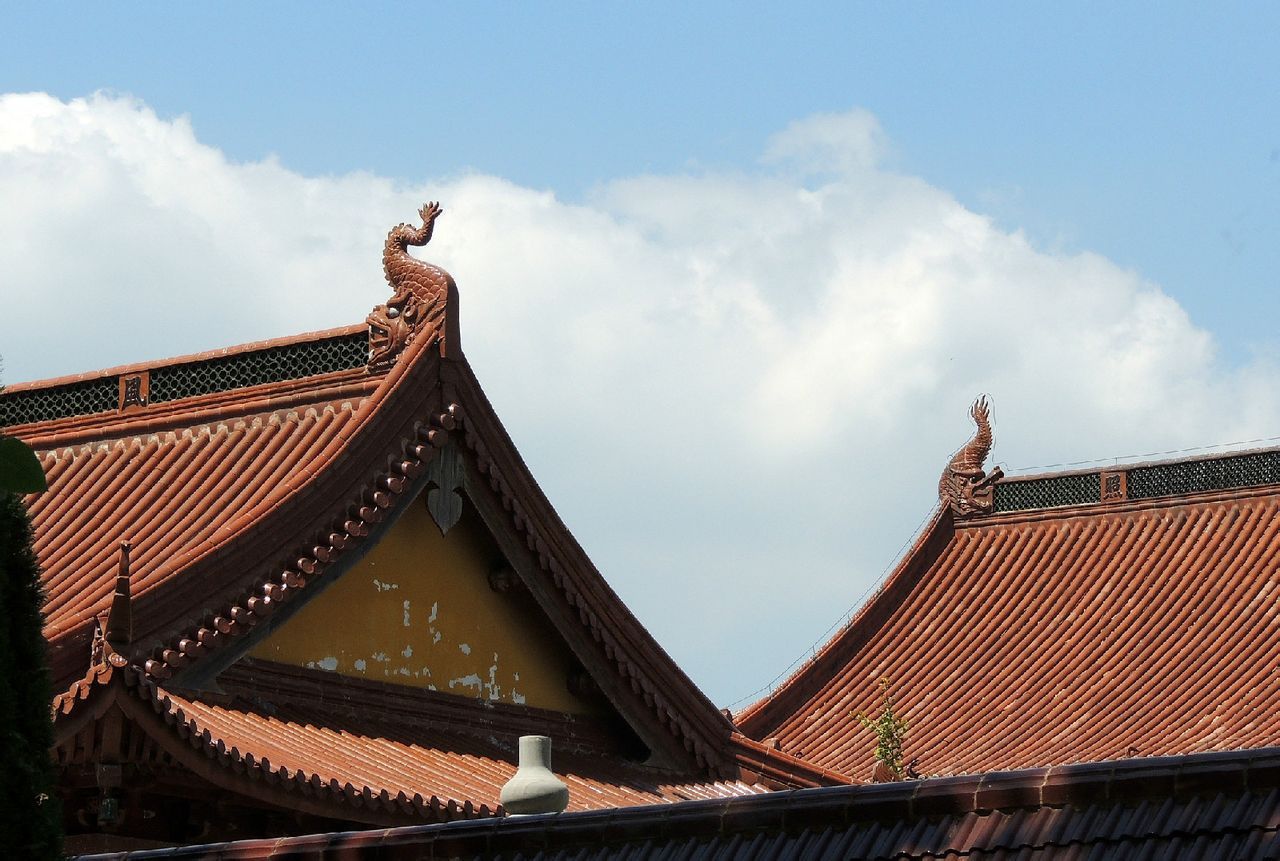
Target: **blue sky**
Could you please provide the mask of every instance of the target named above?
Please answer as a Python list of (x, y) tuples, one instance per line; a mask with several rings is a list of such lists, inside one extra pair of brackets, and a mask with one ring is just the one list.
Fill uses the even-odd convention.
[(1234, 356), (1267, 342), (1280, 302), (1280, 65), (1274, 57), (1280, 10), (1275, 4), (827, 4), (446, 4), (421, 8), (392, 4), (231, 3), (138, 8), (90, 4), (7, 8), (0, 31), (0, 79), (9, 91), (38, 90), (69, 98), (105, 88), (137, 95), (163, 116), (189, 114), (200, 138), (241, 160), (275, 153), (286, 166), (305, 173), (340, 174), (359, 169), (411, 180), (475, 169), (575, 199), (601, 181), (647, 172), (751, 169), (765, 137), (799, 117), (860, 106), (877, 115), (893, 143), (892, 164), (949, 190), (965, 203), (1050, 246), (1093, 249), (1162, 283)]
[(1009, 469), (1280, 436), (1280, 389), (1275, 321), (1280, 314), (1280, 67), (1274, 49), (1280, 6), (1188, 6), (815, 4), (359, 6), (278, 4), (163, 7), (8, 6), (0, 14), (0, 93), (45, 93), (52, 97), (0, 98), (0, 294), (15, 311), (0, 322), (7, 383), (359, 321), (384, 296), (377, 262), (383, 230), (439, 196), (447, 212), (425, 256), (447, 265), (462, 285), (465, 349), (536, 476), (579, 539), (644, 623), (719, 703), (742, 699), (782, 671), (873, 586), (932, 504), (937, 472), (968, 433), (966, 405), (981, 390), (996, 401), (997, 456)]

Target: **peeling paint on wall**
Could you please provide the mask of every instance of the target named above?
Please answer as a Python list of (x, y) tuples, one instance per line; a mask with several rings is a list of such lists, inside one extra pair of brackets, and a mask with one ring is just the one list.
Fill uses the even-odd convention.
[(474, 687), (477, 696), (482, 692), (483, 684), (479, 675), (473, 673), (466, 676), (455, 679), (451, 679), (448, 684), (451, 689), (460, 686), (469, 688)]
[(488, 575), (500, 553), (477, 517), (467, 512), (445, 539), (423, 506), (413, 504), (360, 563), (301, 607), (296, 614), (250, 653), (256, 657), (433, 690), (438, 688), (458, 695), (577, 713), (591, 713), (601, 707), (570, 694), (564, 682), (575, 662), (570, 650), (528, 593), (496, 593), (490, 588)]

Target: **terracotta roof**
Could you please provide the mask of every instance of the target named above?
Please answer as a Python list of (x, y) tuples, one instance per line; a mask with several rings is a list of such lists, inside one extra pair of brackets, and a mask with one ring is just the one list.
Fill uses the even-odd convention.
[[(107, 737), (125, 735), (94, 730), (92, 724), (114, 705), (173, 762), (182, 765), (214, 784), (270, 802), (343, 819), (382, 824), (417, 820), (436, 821), (501, 814), (498, 798), (501, 787), (515, 772), (515, 738), (444, 729), (381, 717), (382, 735), (367, 732), (380, 721), (344, 720), (323, 702), (294, 699), (277, 708), (253, 707), (237, 697), (220, 704), (163, 690), (135, 667), (101, 663), (53, 701), (57, 762), (97, 761)], [(570, 809), (578, 810), (751, 794), (766, 791), (740, 782), (721, 782), (649, 768), (569, 745), (555, 753), (554, 768), (571, 789)], [(145, 746), (135, 739), (106, 752), (113, 762)]]
[[(446, 445), (460, 454), (464, 493), (543, 612), (662, 770), (629, 766), (617, 751), (593, 751), (608, 762), (581, 765), (579, 798), (623, 805), (684, 797), (682, 786), (713, 795), (749, 791), (738, 778), (775, 787), (841, 784), (848, 778), (742, 736), (658, 646), (600, 575), (538, 488), (459, 350), (456, 289), (446, 273), (402, 256), (397, 265), (422, 281), (402, 284), (361, 326), (10, 388), (0, 399), (0, 423), (36, 447), (47, 466), (50, 491), (28, 498), (48, 600), (46, 629), (55, 684), (72, 690), (55, 702), (64, 727), (91, 719), (74, 705), (109, 681), (139, 694), (126, 699), (136, 722), (164, 720), (168, 735), (153, 727), (147, 739), (181, 737), (204, 746), (202, 756), (182, 762), (214, 782), (251, 794), (262, 783), (281, 804), (325, 792), (360, 805), (376, 795), (385, 815), (412, 815), (399, 792), (489, 809), (509, 769), (505, 749), (451, 732), (486, 714), (481, 703), (439, 707), (430, 739), (403, 736), (415, 719), (403, 715), (398, 728), (376, 718), (377, 707), (352, 717), (328, 710), (321, 690), (277, 713), (191, 690), (209, 686), (245, 655), (251, 630), (286, 602), (307, 600), (309, 585), (337, 576), (426, 488), (431, 462)], [(132, 639), (111, 656), (130, 668), (117, 684), (91, 664), (93, 632), (112, 600), (121, 541), (130, 542)], [(225, 768), (209, 773), (206, 756)]]
[(889, 678), (898, 711), (909, 722), (906, 757), (918, 757), (922, 773), (952, 774), (1148, 755), (1164, 755), (1268, 746), (1280, 741), (1280, 604), (1280, 487), (1264, 482), (1280, 480), (1280, 451), (1117, 468), (1142, 495), (1102, 503), (1107, 486), (1123, 492), (1124, 480), (1107, 481), (1108, 471), (1006, 480), (995, 485), (995, 512), (1001, 512), (1001, 498), (1020, 500), (1000, 513), (958, 518), (949, 510), (937, 517), (877, 594), (820, 653), (772, 695), (739, 715), (739, 727), (755, 738), (772, 738), (783, 750), (844, 773), (870, 775), (874, 740), (854, 717), (879, 706), (878, 679)]
[[(384, 376), (369, 375), (362, 367), (202, 394), (137, 410), (68, 417), (8, 429), (39, 449), (49, 480), (49, 491), (28, 498), (47, 595), (46, 629), (55, 679), (63, 683), (85, 671), (93, 619), (105, 611), (111, 590), (116, 548), (121, 539), (132, 541), (135, 642), (155, 645), (153, 665), (189, 661), (251, 621), (249, 617), (280, 599), (290, 583), (302, 583), (278, 554), (292, 543), (314, 571), (315, 555), (334, 555), (336, 545), (358, 540), (366, 515), (379, 516), (371, 495), (380, 476), (357, 456), (374, 457), (374, 448), (402, 448), (404, 436), (414, 437), (409, 409), (429, 410), (426, 400), (439, 389), (411, 384), (430, 367), (430, 355), (421, 363), (404, 362)], [(269, 354), (274, 345), (254, 344), (230, 355)], [(38, 386), (25, 386), (6, 393), (6, 397), (33, 393)], [(310, 343), (327, 341), (333, 333), (322, 333)], [(284, 339), (275, 346), (297, 345), (297, 339)], [(139, 370), (121, 369), (120, 380)]]
[(607, 811), (523, 817), (231, 843), (93, 857), (99, 861), (111, 858), (327, 859), (508, 858), (541, 859), (749, 859), (772, 861), (808, 858), (909, 859), (1101, 859), (1199, 858), (1212, 859), (1274, 858), (1280, 851), (1280, 750), (1273, 748), (1239, 754), (1213, 754), (1032, 770), (864, 786), (799, 790), (749, 797)]

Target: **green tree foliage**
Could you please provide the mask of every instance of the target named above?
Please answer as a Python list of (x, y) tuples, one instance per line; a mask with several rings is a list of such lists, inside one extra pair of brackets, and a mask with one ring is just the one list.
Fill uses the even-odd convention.
[(890, 689), (891, 683), (887, 677), (881, 677), (880, 684), (882, 701), (879, 714), (873, 717), (863, 712), (856, 713), (855, 718), (866, 728), (872, 731), (876, 737), (875, 758), (895, 780), (907, 779), (907, 771), (903, 762), (903, 752), (908, 726), (906, 720), (896, 715)]
[[(43, 469), (38, 458), (32, 449), (20, 440), (0, 434), (0, 492), (31, 493), (43, 491), (47, 487)], [(0, 395), (4, 390), (4, 386), (0, 384)]]
[(52, 742), (51, 695), (42, 629), (42, 594), (36, 560), (31, 547), (31, 530), (25, 505), (15, 493), (0, 490), (0, 762), (5, 766), (0, 781), (0, 845), (4, 845), (7, 858), (53, 859), (61, 856), (61, 816), (53, 785), (53, 771), (49, 753)]
[(42, 492), (47, 486), (42, 467), (38, 458), (32, 449), (19, 439), (0, 435), (0, 492), (27, 493)]

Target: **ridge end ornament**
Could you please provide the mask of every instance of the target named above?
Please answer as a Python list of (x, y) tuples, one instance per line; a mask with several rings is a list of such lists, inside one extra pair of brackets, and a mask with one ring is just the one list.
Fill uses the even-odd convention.
[(442, 268), (418, 259), (408, 253), (408, 246), (424, 246), (431, 240), (436, 220), (444, 211), (436, 201), (420, 207), (421, 228), (403, 222), (390, 230), (384, 243), (383, 258), (384, 275), (394, 294), (384, 303), (375, 307), (366, 319), (369, 330), (368, 371), (375, 372), (389, 368), (420, 332), (435, 330), (443, 342), (446, 338), (446, 312), (456, 299), (456, 285), (451, 275)]
[(119, 543), (119, 560), (112, 599), (105, 616), (99, 615), (94, 620), (90, 660), (91, 667), (106, 663), (116, 667), (125, 666), (128, 662), (127, 654), (132, 644), (133, 632), (131, 600), (130, 541), (122, 539)]
[(1005, 475), (998, 465), (988, 473), (984, 471), (983, 466), (990, 452), (993, 441), (990, 419), (991, 404), (985, 395), (974, 400), (969, 412), (976, 425), (974, 436), (952, 456), (939, 481), (939, 499), (942, 506), (949, 509), (955, 516), (964, 517), (990, 513), (994, 508), (994, 484)]

